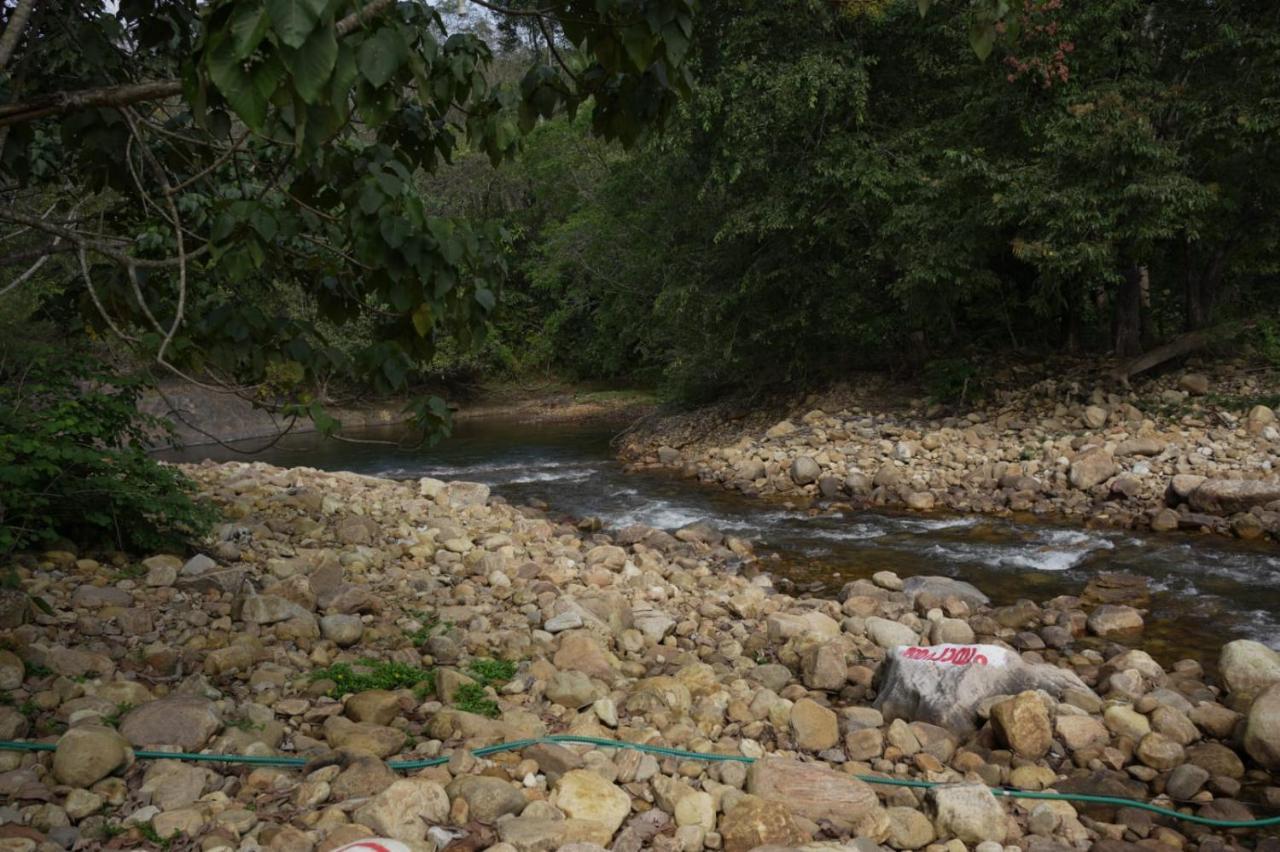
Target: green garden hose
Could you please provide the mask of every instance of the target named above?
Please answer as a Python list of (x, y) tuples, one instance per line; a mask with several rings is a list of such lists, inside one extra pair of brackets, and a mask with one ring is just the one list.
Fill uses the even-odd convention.
[[(1280, 816), (1249, 820), (1222, 820), (1185, 813), (1138, 800), (1115, 796), (1078, 793), (1032, 792), (1003, 787), (990, 787), (992, 793), (1005, 798), (1077, 802), (1136, 808), (1178, 820), (1222, 829), (1255, 829), (1280, 826)], [(517, 751), (539, 744), (585, 744), (605, 748), (624, 749), (680, 759), (710, 762), (734, 762), (748, 764), (755, 762), (755, 758), (739, 755), (696, 752), (653, 745), (569, 734), (560, 734), (512, 741), (474, 749), (471, 754), (481, 757), (504, 752)], [(214, 754), (138, 750), (133, 753), (138, 759), (172, 759), (257, 766), (301, 767), (311, 762), (308, 758), (281, 756)], [(871, 784), (927, 789), (956, 785), (952, 783), (896, 778), (874, 775), (856, 775), (860, 780)], [(414, 760), (392, 761), (387, 763), (392, 770), (409, 771), (447, 764), (449, 756)], [(51, 752), (56, 750), (55, 744), (0, 740), (0, 751)]]

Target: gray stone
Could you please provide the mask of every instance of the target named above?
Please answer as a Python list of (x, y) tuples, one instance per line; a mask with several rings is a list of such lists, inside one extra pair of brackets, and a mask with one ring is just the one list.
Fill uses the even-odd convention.
[(970, 583), (943, 576), (931, 576), (925, 575), (906, 578), (903, 584), (903, 591), (912, 605), (919, 611), (944, 606), (947, 600), (952, 599), (962, 601), (972, 608), (989, 605), (991, 599)]
[(985, 841), (1004, 842), (1007, 832), (1006, 815), (1004, 809), (986, 786), (975, 785), (953, 785), (934, 788), (928, 793), (938, 831), (941, 836), (953, 836), (965, 843), (976, 844)]
[(1229, 692), (1236, 698), (1247, 700), (1258, 694), (1272, 684), (1280, 682), (1280, 653), (1259, 642), (1251, 640), (1233, 640), (1222, 647), (1219, 659), (1219, 669)]
[(69, 730), (59, 738), (54, 755), (52, 768), (54, 776), (62, 783), (75, 787), (87, 788), (126, 764), (131, 758), (129, 744), (113, 729), (100, 725), (80, 725)]
[(802, 456), (793, 460), (790, 467), (790, 478), (798, 485), (806, 485), (816, 481), (821, 472), (821, 468), (815, 460), (806, 456)]
[(1254, 700), (1248, 712), (1243, 740), (1244, 747), (1248, 754), (1263, 767), (1270, 769), (1280, 769), (1280, 684), (1273, 684), (1258, 695)]
[(1194, 510), (1211, 514), (1224, 515), (1247, 512), (1255, 506), (1263, 506), (1280, 500), (1280, 481), (1207, 479), (1190, 493), (1188, 501)]
[(178, 696), (150, 702), (134, 709), (125, 716), (120, 726), (120, 732), (136, 747), (163, 745), (178, 746), (182, 751), (195, 752), (202, 748), (221, 726), (221, 720), (213, 703), (205, 698)]
[(888, 834), (889, 820), (874, 791), (864, 782), (847, 774), (837, 772), (822, 764), (807, 763), (776, 757), (765, 757), (752, 765), (748, 772), (747, 791), (763, 799), (783, 803), (791, 813), (814, 822), (829, 821), (837, 830), (867, 836), (881, 842)]

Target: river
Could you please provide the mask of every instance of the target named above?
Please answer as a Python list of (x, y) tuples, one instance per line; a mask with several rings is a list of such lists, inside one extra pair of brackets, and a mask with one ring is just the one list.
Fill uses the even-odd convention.
[[(1061, 594), (1079, 594), (1092, 574), (1122, 570), (1151, 578), (1152, 602), (1142, 646), (1166, 664), (1187, 655), (1212, 666), (1222, 643), (1233, 638), (1253, 638), (1280, 648), (1280, 550), (1267, 543), (1254, 545), (1201, 536), (1086, 529), (995, 517), (792, 508), (755, 500), (663, 472), (626, 473), (609, 446), (616, 427), (600, 423), (524, 423), (487, 419), (462, 422), (454, 436), (433, 447), (396, 446), (394, 431), (360, 432), (360, 437), (394, 443), (346, 443), (311, 434), (288, 436), (275, 446), (248, 456), (214, 444), (163, 453), (168, 460), (258, 460), (285, 467), (305, 466), (398, 478), (431, 477), (485, 482), (511, 503), (544, 502), (552, 517), (598, 517), (609, 529), (639, 523), (670, 530), (704, 519), (723, 531), (755, 540), (758, 552), (778, 554), (768, 569), (814, 594), (834, 595), (845, 582), (886, 569), (902, 575), (941, 574), (971, 581), (1000, 605), (1025, 598), (1039, 602)], [(235, 444), (241, 450), (263, 445), (263, 440)]]

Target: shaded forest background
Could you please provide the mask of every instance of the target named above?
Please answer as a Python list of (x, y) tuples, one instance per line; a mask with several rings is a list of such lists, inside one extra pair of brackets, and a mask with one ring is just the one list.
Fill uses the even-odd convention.
[[(1243, 339), (1275, 354), (1280, 327), (1280, 10), (1252, 3), (1027, 0), (1014, 5), (1018, 38), (979, 62), (961, 3), (942, 3), (921, 19), (913, 3), (750, 1), (705, 4), (694, 36), (694, 94), (679, 106), (667, 133), (630, 152), (589, 138), (587, 120), (560, 117), (535, 129), (520, 160), (495, 170), (476, 154), (432, 178), (428, 192), (443, 209), (500, 220), (513, 236), (514, 259), (495, 333), (476, 356), (445, 355), (436, 368), (487, 375), (553, 370), (579, 377), (657, 382), (677, 397), (700, 400), (733, 391), (805, 387), (863, 368), (923, 369), (937, 386), (956, 386), (978, 370), (979, 353), (1134, 355), (1189, 330), (1210, 327), (1224, 340), (1248, 322)], [(508, 22), (502, 31), (505, 67), (519, 67), (521, 53), (538, 49), (538, 33)]]

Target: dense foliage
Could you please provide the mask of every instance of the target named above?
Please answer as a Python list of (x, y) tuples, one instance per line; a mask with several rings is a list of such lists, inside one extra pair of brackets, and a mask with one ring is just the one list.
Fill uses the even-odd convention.
[(139, 415), (136, 404), (141, 385), (136, 379), (121, 378), (90, 356), (47, 348), (19, 354), (6, 347), (0, 359), (0, 552), (69, 537), (72, 541), (153, 551), (181, 545), (183, 541), (206, 531), (214, 515), (192, 497), (192, 485), (175, 469), (152, 461), (145, 449), (161, 428), (159, 421)]
[(1182, 332), (1280, 312), (1280, 211), (1269, 201), (1280, 193), (1280, 14), (1262, 3), (1019, 0), (999, 24), (986, 62), (974, 58), (975, 29), (961, 2), (937, 3), (922, 20), (913, 2), (819, 3), (802, 0), (704, 3), (693, 49), (694, 87), (665, 136), (629, 154), (589, 144), (583, 123), (563, 120), (534, 133), (527, 156), (504, 181), (519, 188), (506, 219), (519, 234), (506, 347), (584, 376), (661, 376), (684, 394), (811, 384), (859, 367), (916, 366), (940, 386), (970, 385), (965, 357), (979, 351), (1082, 352), (1130, 356)]

